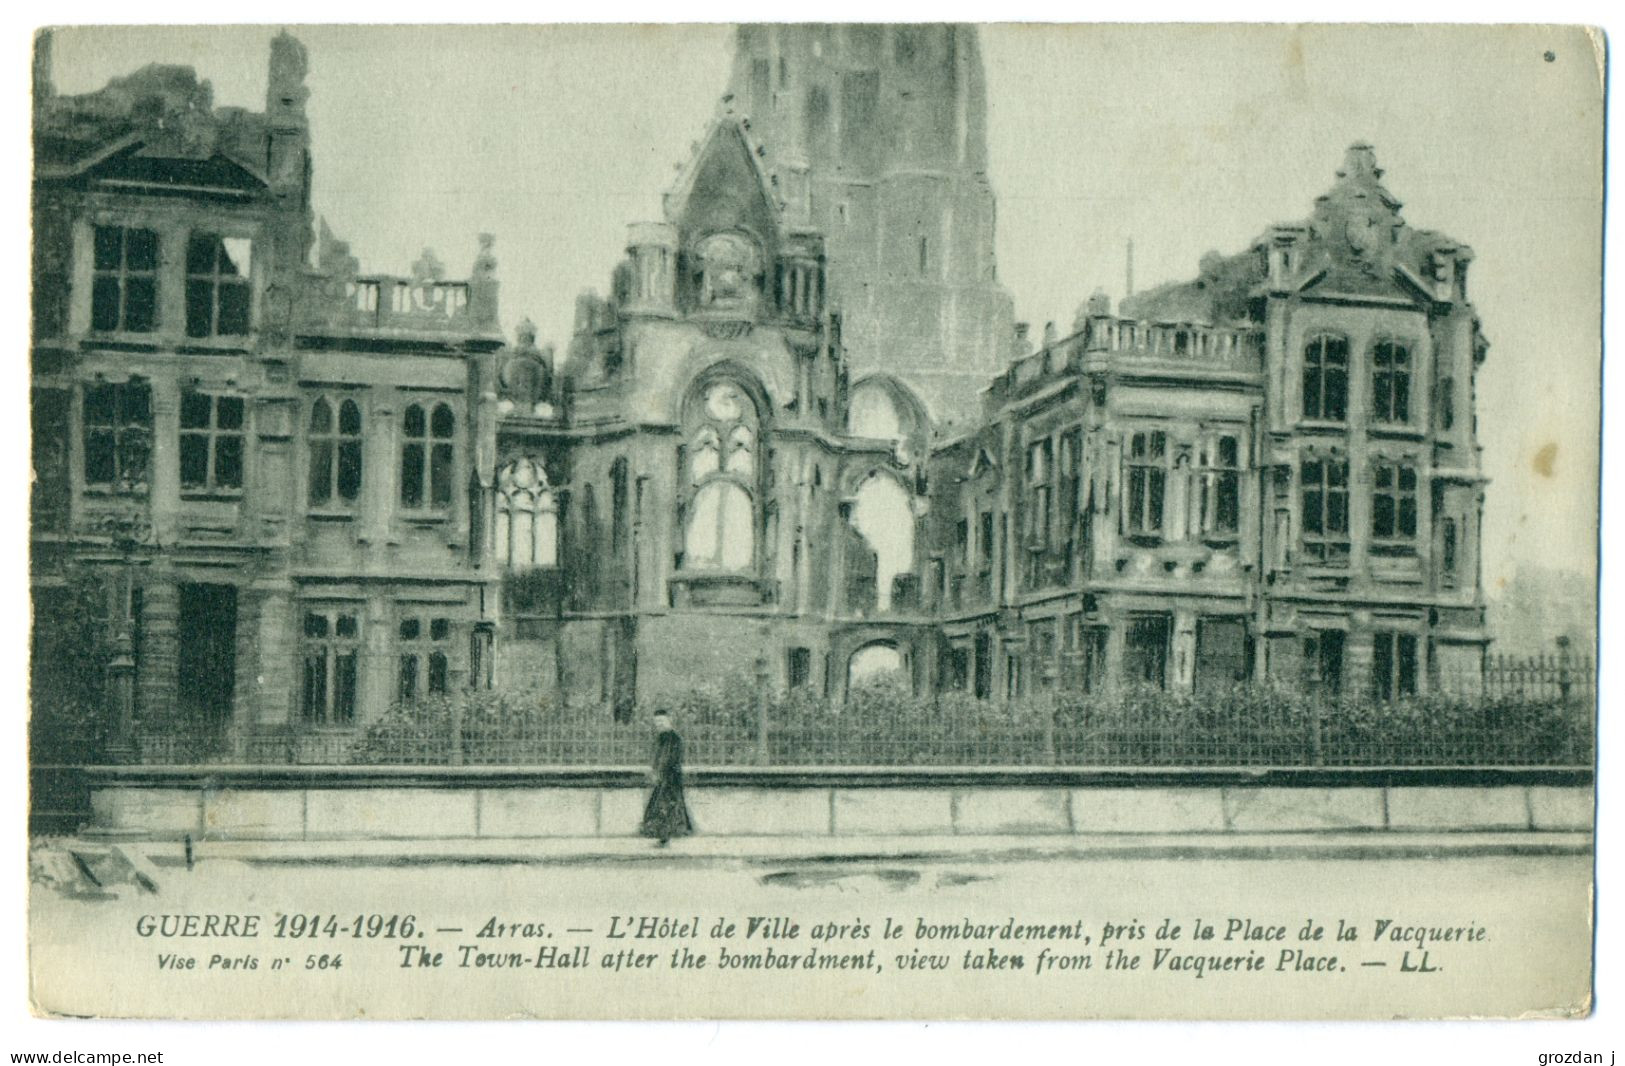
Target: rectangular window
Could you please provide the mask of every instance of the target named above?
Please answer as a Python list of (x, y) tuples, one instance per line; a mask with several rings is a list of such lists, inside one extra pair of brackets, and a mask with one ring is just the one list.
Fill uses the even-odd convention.
[(182, 491), (205, 492), (236, 492), (242, 488), (244, 459), (244, 418), (245, 402), (242, 397), (215, 395), (188, 390), (182, 393), (180, 416), (180, 470)]
[(1438, 389), (1437, 410), (1437, 417), (1439, 429), (1443, 431), (1447, 431), (1453, 428), (1455, 420), (1455, 399), (1454, 378), (1447, 376), (1440, 380)]
[(1029, 627), (1029, 657), (1033, 671), (1033, 680), (1038, 691), (1048, 691), (1055, 681), (1056, 652), (1055, 641), (1055, 621), (1046, 619), (1032, 623)]
[(1059, 466), (1059, 493), (1058, 498), (1059, 518), (1063, 535), (1072, 529), (1079, 508), (1079, 502), (1081, 494), (1080, 473), (1081, 433), (1077, 430), (1071, 430), (1060, 437)]
[(957, 523), (955, 531), (956, 541), (956, 548), (958, 556), (964, 563), (968, 567), (973, 561), (970, 554), (969, 533), (969, 520), (961, 518)]
[(1376, 698), (1383, 702), (1415, 695), (1417, 690), (1417, 639), (1413, 634), (1388, 631), (1380, 631), (1374, 634), (1373, 649), (1373, 691)]
[(1022, 697), (1023, 691), (1022, 659), (1014, 653), (1006, 653), (1006, 699), (1016, 699)]
[(475, 625), (470, 634), (469, 657), (469, 687), (487, 690), (492, 689), (494, 682), (494, 633), (489, 623)]
[(1348, 465), (1346, 460), (1329, 458), (1303, 459), (1300, 468), (1300, 481), (1302, 494), (1302, 528), (1303, 552), (1306, 559), (1328, 565), (1346, 566), (1349, 558), (1348, 496)]
[(1309, 688), (1334, 697), (1340, 694), (1342, 685), (1345, 635), (1339, 630), (1324, 630), (1312, 633), (1304, 639), (1303, 664), (1305, 679)]
[(1080, 654), (1081, 686), (1083, 693), (1103, 692), (1106, 680), (1107, 648), (1109, 629), (1103, 626), (1091, 626), (1084, 629), (1081, 636)]
[(1198, 620), (1194, 688), (1199, 693), (1225, 691), (1247, 680), (1251, 673), (1250, 645), (1244, 620), (1237, 618), (1203, 618)]
[(443, 618), (431, 618), (409, 615), (401, 617), (398, 626), (398, 667), (397, 700), (408, 704), (424, 695), (442, 695), (447, 692), (452, 629), (450, 620)]
[(788, 685), (791, 690), (798, 690), (808, 687), (811, 679), (811, 650), (804, 647), (792, 647), (787, 651), (787, 671)]
[(207, 234), (193, 234), (188, 242), (186, 264), (187, 279), (185, 292), (187, 335), (194, 338), (221, 336), (243, 336), (249, 333), (251, 297), (251, 241), (246, 238), (221, 237)]
[(1458, 558), (1458, 529), (1456, 520), (1452, 518), (1444, 518), (1441, 522), (1441, 567), (1444, 584), (1448, 588), (1454, 588), (1457, 580)]
[(1052, 496), (1052, 444), (1046, 439), (1029, 445), (1027, 460), (1027, 482), (1029, 490), (1029, 497), (1027, 538), (1029, 547), (1048, 548), (1050, 540)]
[(1408, 463), (1379, 461), (1373, 464), (1372, 531), (1373, 540), (1394, 543), (1414, 542), (1417, 525), (1417, 476), (1415, 468)]
[(151, 386), (141, 378), (122, 383), (87, 384), (84, 391), (82, 419), (84, 480), (87, 486), (120, 493), (140, 494), (148, 491), (148, 470), (152, 433)]
[(1147, 685), (1159, 688), (1166, 688), (1166, 670), (1172, 620), (1166, 615), (1143, 615), (1129, 618), (1125, 643), (1125, 678), (1131, 684)]
[(106, 332), (149, 333), (156, 328), (157, 296), (158, 240), (156, 232), (147, 229), (113, 226), (96, 226), (94, 233), (92, 305), (92, 330)]
[(1348, 358), (1348, 348), (1346, 339), (1336, 336), (1319, 336), (1309, 340), (1304, 353), (1302, 405), (1304, 418), (1342, 423), (1346, 417)]
[(979, 561), (985, 566), (992, 561), (994, 549), (994, 529), (993, 512), (983, 510), (980, 514), (979, 529), (979, 538), (977, 548)]
[(1239, 528), (1240, 498), (1240, 466), (1238, 437), (1222, 435), (1204, 442), (1199, 457), (1201, 468), (1201, 527), (1204, 534), (1222, 538), (1235, 537)]
[(1372, 352), (1372, 417), (1378, 423), (1403, 424), (1410, 420), (1409, 402), (1410, 396), (1411, 366), (1410, 353), (1407, 347), (1396, 342), (1384, 341), (1375, 345)]
[(1167, 454), (1166, 433), (1161, 430), (1132, 433), (1128, 454), (1125, 458), (1125, 532), (1132, 536), (1159, 538), (1162, 534)]
[(352, 608), (306, 609), (304, 616), (301, 645), (303, 665), (301, 695), (301, 713), (307, 723), (318, 726), (346, 727), (355, 724), (357, 700), (358, 666), (360, 639), (358, 615)]
[(36, 529), (65, 529), (70, 511), (71, 491), (70, 438), (71, 393), (65, 389), (33, 388), (31, 392), (31, 448), (32, 484), (30, 514)]

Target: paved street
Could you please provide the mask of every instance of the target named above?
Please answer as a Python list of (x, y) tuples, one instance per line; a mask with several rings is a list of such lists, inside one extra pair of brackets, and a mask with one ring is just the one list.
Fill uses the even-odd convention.
[[(391, 1016), (624, 1015), (1090, 1015), (1285, 1016), (1491, 1014), (1571, 1008), (1585, 999), (1588, 979), (1590, 858), (1580, 837), (1522, 834), (1418, 837), (1250, 836), (1215, 846), (1212, 839), (879, 839), (864, 841), (694, 840), (657, 854), (642, 841), (446, 842), (200, 845), (188, 870), (178, 845), (128, 847), (145, 873), (95, 892), (37, 875), (32, 916), (37, 986), (46, 1005), (77, 1013), (383, 1014)], [(258, 917), (251, 935), (227, 935), (227, 915)], [(194, 959), (195, 970), (170, 970), (174, 957)], [(842, 966), (842, 972), (805, 973), (811, 965)], [(1356, 939), (1337, 942), (1339, 919)]]

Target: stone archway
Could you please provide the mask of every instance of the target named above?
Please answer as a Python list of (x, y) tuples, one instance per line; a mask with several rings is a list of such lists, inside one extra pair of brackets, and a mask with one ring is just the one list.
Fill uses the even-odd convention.
[(874, 640), (860, 646), (851, 653), (847, 660), (847, 688), (894, 674), (907, 684), (906, 668), (907, 664), (903, 651), (896, 642), (888, 640)]

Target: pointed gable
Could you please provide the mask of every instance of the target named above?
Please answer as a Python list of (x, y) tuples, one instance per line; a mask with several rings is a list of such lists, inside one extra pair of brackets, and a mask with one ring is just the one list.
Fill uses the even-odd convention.
[(756, 150), (739, 120), (727, 117), (716, 121), (664, 201), (668, 220), (679, 227), (684, 245), (708, 234), (729, 231), (742, 231), (754, 236), (769, 257), (779, 242), (780, 210), (772, 192), (771, 181), (762, 167)]

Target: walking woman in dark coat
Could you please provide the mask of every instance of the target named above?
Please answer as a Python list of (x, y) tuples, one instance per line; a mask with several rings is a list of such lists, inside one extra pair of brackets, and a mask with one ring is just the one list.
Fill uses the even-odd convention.
[(656, 734), (651, 780), (653, 785), (640, 828), (641, 835), (655, 838), (657, 847), (665, 847), (671, 838), (686, 836), (695, 831), (685, 800), (683, 786), (683, 746), (681, 738), (674, 729), (669, 714), (658, 711), (653, 717)]

